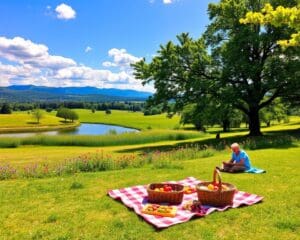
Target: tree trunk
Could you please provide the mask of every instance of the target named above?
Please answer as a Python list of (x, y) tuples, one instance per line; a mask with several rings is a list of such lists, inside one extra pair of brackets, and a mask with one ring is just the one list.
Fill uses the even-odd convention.
[(249, 135), (252, 136), (261, 136), (262, 134), (260, 130), (259, 110), (259, 108), (257, 107), (253, 107), (249, 109), (249, 115), (248, 113), (249, 123), (249, 131), (250, 129)]
[(223, 131), (224, 132), (228, 132), (230, 127), (230, 121), (227, 119), (226, 119), (222, 121)]

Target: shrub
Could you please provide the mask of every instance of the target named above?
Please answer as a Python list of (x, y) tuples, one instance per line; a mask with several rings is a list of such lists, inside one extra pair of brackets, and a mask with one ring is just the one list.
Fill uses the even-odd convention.
[(12, 112), (11, 107), (8, 103), (4, 103), (1, 108), (0, 111), (1, 114), (11, 114)]

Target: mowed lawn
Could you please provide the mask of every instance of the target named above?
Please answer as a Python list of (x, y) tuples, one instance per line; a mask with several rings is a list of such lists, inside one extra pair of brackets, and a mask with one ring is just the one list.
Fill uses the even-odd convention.
[(214, 213), (204, 218), (197, 218), (185, 223), (174, 226), (164, 230), (158, 231), (120, 203), (106, 196), (107, 190), (129, 186), (169, 180), (178, 180), (190, 176), (205, 180), (211, 180), (213, 168), (223, 160), (229, 158), (229, 151), (217, 152), (213, 157), (188, 160), (179, 162), (184, 169), (154, 169), (150, 167), (93, 173), (83, 173), (72, 176), (66, 176), (41, 179), (30, 179), (8, 180), (0, 182), (0, 239), (189, 239), (298, 239), (300, 227), (299, 176), (299, 163), (300, 147), (295, 147), (284, 149), (277, 149), (247, 150), (251, 157), (253, 165), (266, 169), (268, 173), (259, 175), (247, 174), (223, 174), (223, 180), (234, 184), (241, 190), (264, 196), (264, 202), (253, 206), (234, 209), (221, 213)]
[(91, 123), (102, 123), (107, 124), (118, 125), (135, 128), (143, 130), (148, 129), (170, 129), (179, 128), (180, 116), (176, 115), (169, 119), (166, 114), (162, 114), (156, 115), (146, 116), (141, 112), (132, 112), (116, 110), (112, 110), (110, 114), (106, 114), (105, 111), (97, 111), (93, 114), (91, 110), (83, 109), (76, 109), (77, 114), (78, 112), (80, 122)]

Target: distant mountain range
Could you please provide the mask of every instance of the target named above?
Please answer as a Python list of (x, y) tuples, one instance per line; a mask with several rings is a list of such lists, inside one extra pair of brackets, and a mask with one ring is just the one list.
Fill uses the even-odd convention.
[(0, 101), (13, 101), (17, 102), (32, 101), (86, 101), (97, 102), (120, 101), (143, 101), (153, 94), (152, 93), (133, 90), (127, 90), (111, 88), (105, 89), (107, 88), (83, 87), (51, 87), (28, 85), (14, 85), (6, 87), (0, 87)]

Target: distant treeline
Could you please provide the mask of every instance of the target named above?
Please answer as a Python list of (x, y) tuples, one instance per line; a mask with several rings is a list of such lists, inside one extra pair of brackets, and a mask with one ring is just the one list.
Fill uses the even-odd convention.
[(49, 112), (53, 111), (51, 110), (56, 110), (62, 107), (72, 109), (80, 108), (81, 109), (90, 109), (93, 111), (119, 110), (134, 111), (134, 112), (139, 111), (143, 111), (145, 104), (144, 102), (133, 102), (127, 101), (121, 102), (106, 102), (102, 103), (80, 102), (73, 102), (69, 101), (71, 102), (44, 102), (38, 103), (40, 102), (30, 103), (0, 103), (0, 109), (2, 109), (5, 105), (5, 110), (8, 106), (10, 110), (17, 111), (30, 111), (37, 108), (44, 109)]

